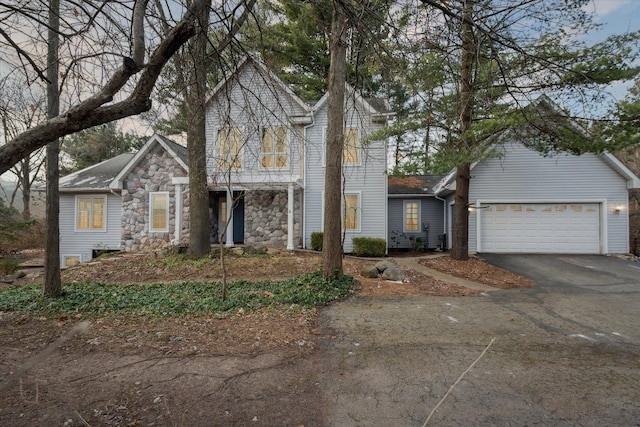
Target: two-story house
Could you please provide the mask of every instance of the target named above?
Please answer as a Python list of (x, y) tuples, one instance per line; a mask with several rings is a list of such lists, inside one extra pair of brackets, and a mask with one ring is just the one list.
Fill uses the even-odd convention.
[[(211, 242), (217, 242), (220, 237), (227, 246), (242, 243), (292, 249), (310, 247), (310, 233), (323, 229), (324, 171), (324, 154), (327, 120), (327, 95), (315, 103), (305, 103), (261, 62), (248, 57), (223, 81), (214, 88), (207, 103), (206, 139), (207, 168), (211, 222)], [(155, 135), (135, 154), (127, 154), (70, 175), (61, 180), (63, 194), (61, 204), (64, 218), (61, 230), (62, 267), (91, 259), (98, 250), (151, 250), (187, 243), (189, 230), (188, 160), (185, 148), (159, 135)], [(385, 142), (368, 138), (385, 125), (388, 113), (373, 107), (382, 103), (366, 101), (350, 88), (345, 107), (344, 188), (330, 191), (343, 191), (343, 208), (344, 251), (351, 252), (353, 236), (386, 237), (386, 211), (387, 191)]]
[[(314, 104), (308, 104), (295, 95), (284, 83), (261, 63), (248, 57), (234, 73), (215, 88), (207, 104), (207, 152), (209, 185), (212, 191), (212, 205), (217, 233), (225, 232), (224, 241), (281, 246), (291, 249), (310, 246), (310, 234), (323, 228), (324, 174), (324, 158), (327, 122), (327, 95)], [(371, 135), (386, 125), (388, 113), (378, 110), (369, 102), (350, 89), (346, 100), (345, 143), (343, 161), (344, 188), (329, 191), (342, 191), (343, 211), (344, 251), (351, 252), (353, 236), (386, 237), (386, 146), (384, 141), (368, 139)]]

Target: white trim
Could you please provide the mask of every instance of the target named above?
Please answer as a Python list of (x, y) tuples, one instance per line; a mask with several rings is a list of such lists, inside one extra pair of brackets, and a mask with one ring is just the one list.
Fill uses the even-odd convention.
[(293, 237), (294, 231), (294, 189), (293, 185), (289, 185), (287, 190), (288, 192), (288, 203), (287, 212), (288, 216), (287, 233), (287, 244), (286, 249), (290, 251), (294, 250), (294, 241)]
[(81, 254), (63, 254), (61, 257), (61, 266), (59, 266), (63, 269), (69, 268), (66, 264), (66, 260), (69, 258), (78, 258), (79, 264), (83, 262)]
[[(220, 127), (215, 130), (215, 136), (212, 159), (213, 163), (213, 169), (217, 171), (228, 171), (237, 173), (244, 171), (244, 163), (245, 157), (244, 153), (245, 143), (244, 138), (246, 129), (242, 126), (230, 126), (226, 127)], [(231, 158), (231, 146), (228, 144), (228, 151), (226, 155), (226, 161), (228, 162), (228, 166), (224, 168), (220, 168), (218, 165), (218, 161), (225, 160), (220, 157), (219, 144), (219, 135), (221, 130), (228, 130), (227, 138), (229, 138), (231, 131), (235, 129), (240, 129), (240, 148), (236, 158)], [(232, 167), (231, 164), (239, 157), (239, 167)]]
[[(342, 160), (342, 167), (358, 167), (362, 166), (362, 161), (363, 151), (361, 141), (361, 135), (362, 133), (359, 127), (345, 127), (344, 131), (349, 130), (355, 129), (357, 132), (357, 149), (358, 161), (351, 163), (345, 163), (344, 158), (344, 142), (343, 141)], [(322, 167), (326, 167), (326, 156), (327, 134), (327, 128), (326, 126), (322, 128)], [(345, 132), (343, 132), (343, 139), (344, 140), (345, 134)]]
[[(362, 191), (343, 191), (341, 198), (341, 229), (345, 234), (350, 233), (352, 234), (357, 233), (361, 233), (362, 225)], [(357, 229), (344, 229), (345, 216), (344, 207), (344, 198), (349, 195), (357, 195), (358, 199), (357, 207), (356, 209), (358, 225)]]
[(611, 167), (615, 170), (627, 180), (627, 189), (635, 189), (640, 188), (640, 177), (639, 177), (625, 165), (614, 155), (607, 152), (605, 152), (599, 155), (604, 158)]
[[(260, 127), (260, 133), (259, 131), (260, 141), (259, 168), (264, 171), (287, 171), (292, 169), (291, 158), (291, 141), (292, 135), (287, 126), (281, 125), (270, 125), (268, 126)], [(280, 128), (284, 128), (285, 132), (286, 148), (285, 154), (286, 158), (286, 165), (283, 167), (276, 166), (277, 162), (277, 157), (283, 153), (275, 151), (276, 146), (277, 144), (275, 138), (275, 130)], [(263, 166), (262, 162), (265, 155), (263, 151), (264, 145), (264, 140), (265, 132), (272, 129), (272, 147), (273, 151), (270, 155), (274, 166), (270, 167)]]
[[(403, 233), (412, 233), (416, 234), (418, 233), (422, 233), (422, 220), (421, 210), (422, 204), (420, 199), (408, 199), (403, 201)], [(418, 205), (418, 218), (417, 216), (418, 222), (417, 224), (419, 229), (415, 230), (409, 230), (406, 228), (407, 222), (407, 218), (406, 213), (407, 215), (406, 207), (408, 203), (414, 203)]]
[[(169, 231), (169, 225), (170, 221), (169, 218), (170, 194), (168, 191), (160, 191), (156, 192), (149, 192), (148, 203), (148, 218), (149, 222), (148, 231), (150, 233), (165, 233)], [(165, 223), (165, 227), (161, 228), (153, 228), (153, 200), (152, 200), (155, 195), (162, 195), (166, 196), (165, 217), (166, 221)]]
[(134, 168), (138, 163), (150, 150), (152, 146), (156, 143), (160, 144), (184, 170), (188, 175), (188, 166), (169, 146), (160, 135), (156, 134), (152, 136), (147, 141), (129, 161), (110, 183), (109, 186), (110, 189), (121, 189), (124, 183), (124, 179)]
[(182, 225), (182, 207), (183, 203), (182, 196), (182, 184), (175, 184), (175, 200), (174, 217), (175, 221), (174, 238), (176, 245), (180, 244), (181, 239)]
[[(74, 231), (80, 233), (96, 232), (101, 233), (107, 233), (108, 207), (108, 199), (107, 195), (102, 195), (80, 194), (75, 196), (74, 203)], [(78, 229), (78, 198), (91, 198), (90, 205), (89, 228), (85, 229)], [(104, 216), (103, 220), (104, 228), (92, 228), (93, 218), (93, 198), (100, 198), (104, 199)]]

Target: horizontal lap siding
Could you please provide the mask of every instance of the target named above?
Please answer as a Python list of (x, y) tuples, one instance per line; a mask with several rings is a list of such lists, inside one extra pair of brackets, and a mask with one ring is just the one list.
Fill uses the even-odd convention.
[[(236, 79), (220, 90), (207, 106), (206, 144), (207, 148), (207, 167), (208, 175), (217, 179), (218, 183), (223, 184), (227, 181), (225, 171), (217, 168), (215, 158), (217, 154), (216, 149), (217, 134), (219, 129), (232, 127), (242, 129), (242, 138), (243, 142), (241, 168), (232, 170), (231, 183), (260, 183), (283, 182), (299, 179), (301, 175), (300, 164), (300, 141), (303, 130), (302, 125), (292, 125), (289, 121), (289, 116), (302, 116), (307, 113), (294, 101), (292, 97), (267, 77), (263, 76), (250, 62), (239, 73)], [(286, 126), (289, 146), (289, 161), (287, 168), (277, 169), (266, 169), (261, 166), (262, 129), (271, 126)]]
[(413, 243), (409, 238), (410, 236), (419, 237), (425, 240), (426, 234), (423, 230), (419, 233), (403, 233), (404, 217), (404, 210), (403, 206), (405, 200), (420, 200), (421, 204), (420, 220), (420, 224), (429, 223), (429, 237), (428, 248), (435, 248), (439, 246), (438, 235), (444, 233), (445, 225), (443, 221), (443, 202), (432, 197), (412, 198), (408, 196), (405, 198), (389, 198), (388, 205), (388, 248), (411, 248)]
[[(371, 141), (361, 148), (361, 166), (344, 166), (345, 193), (354, 192), (361, 192), (361, 232), (351, 232), (345, 233), (344, 250), (347, 254), (353, 250), (352, 237), (373, 237), (387, 239), (386, 224), (387, 183), (386, 168), (386, 153), (384, 141)], [(310, 247), (310, 236), (313, 231), (322, 231), (322, 216), (325, 169), (322, 163), (324, 146), (324, 135), (327, 124), (327, 107), (326, 103), (316, 113), (313, 127), (307, 128), (306, 141), (305, 214), (305, 247)], [(359, 128), (360, 141), (366, 140), (366, 135), (381, 129), (382, 124), (370, 122), (370, 117), (364, 112), (360, 117), (355, 112), (353, 98), (348, 99), (346, 126)]]
[[(93, 249), (102, 249), (119, 250), (121, 242), (121, 200), (119, 196), (109, 193), (107, 196), (107, 207), (106, 232), (96, 231), (81, 232), (75, 231), (75, 220), (76, 216), (75, 207), (76, 195), (64, 194), (60, 194), (60, 242), (61, 266), (64, 266), (64, 256), (80, 256), (83, 262), (88, 261), (91, 259)], [(82, 196), (103, 195), (99, 193), (93, 194), (83, 193)]]
[[(530, 200), (536, 202), (589, 201), (606, 200), (607, 236), (608, 247), (604, 251), (608, 253), (628, 252), (628, 223), (626, 215), (614, 215), (613, 210), (616, 205), (623, 205), (628, 213), (626, 180), (616, 172), (599, 156), (592, 154), (585, 154), (581, 156), (563, 155), (545, 157), (517, 143), (507, 143), (497, 148), (502, 152), (502, 157), (489, 159), (479, 164), (472, 170), (470, 188), (470, 204), (474, 205), (477, 199), (484, 202), (499, 201), (519, 201)], [(476, 213), (471, 211), (469, 222), (469, 251), (477, 251)]]

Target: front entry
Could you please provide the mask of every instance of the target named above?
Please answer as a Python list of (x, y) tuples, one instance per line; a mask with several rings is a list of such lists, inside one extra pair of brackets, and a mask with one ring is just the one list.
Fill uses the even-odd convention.
[[(228, 206), (227, 197), (225, 192), (216, 192), (212, 194), (210, 206), (212, 213), (212, 222), (211, 243), (218, 243), (220, 234), (224, 233), (221, 240), (226, 244), (226, 235), (225, 230), (228, 219)], [(232, 216), (233, 236), (234, 243), (240, 244), (244, 243), (244, 196), (242, 192), (233, 192), (233, 212)]]

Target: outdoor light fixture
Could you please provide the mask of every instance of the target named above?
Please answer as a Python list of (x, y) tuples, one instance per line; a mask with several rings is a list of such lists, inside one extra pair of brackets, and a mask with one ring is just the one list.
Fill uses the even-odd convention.
[(613, 211), (615, 215), (620, 214), (621, 210), (622, 212), (623, 206), (619, 205), (617, 205), (614, 209)]

